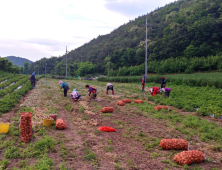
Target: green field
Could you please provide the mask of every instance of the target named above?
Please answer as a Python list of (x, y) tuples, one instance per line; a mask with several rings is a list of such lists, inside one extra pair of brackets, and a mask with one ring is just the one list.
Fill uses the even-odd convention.
[(27, 80), (29, 80), (29, 76), (10, 73), (1, 72), (0, 81), (0, 115), (9, 111), (14, 107), (17, 102), (18, 104), (19, 99), (27, 93), (31, 88), (30, 82)]
[[(183, 85), (181, 84), (192, 86), (196, 86), (200, 87), (205, 86), (220, 88), (222, 88), (222, 73), (217, 72), (215, 73), (205, 73), (185, 74), (177, 74), (157, 75), (152, 75), (147, 77), (146, 82), (150, 82), (159, 83), (161, 82), (161, 78), (162, 76), (166, 77), (168, 83), (171, 82), (174, 84), (179, 85)], [(126, 77), (128, 76), (124, 77), (102, 77), (97, 80), (99, 81), (103, 81), (108, 82), (108, 81), (112, 82), (129, 83), (135, 82), (140, 83), (142, 78), (142, 76), (132, 76)]]

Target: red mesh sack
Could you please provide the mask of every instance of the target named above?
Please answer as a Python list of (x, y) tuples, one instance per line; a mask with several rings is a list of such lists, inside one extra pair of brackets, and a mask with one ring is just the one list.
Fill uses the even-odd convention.
[(101, 112), (106, 113), (110, 113), (114, 111), (114, 108), (112, 107), (105, 107), (101, 109)]
[(25, 114), (21, 116), (20, 119), (21, 119), (20, 122), (20, 128), (22, 141), (26, 143), (30, 141), (32, 138), (32, 127), (31, 114)]
[(188, 151), (184, 151), (180, 153), (179, 153), (173, 158), (174, 160), (175, 161), (181, 165), (187, 164), (188, 165), (192, 163), (201, 163), (204, 159), (204, 157), (203, 152), (195, 150), (192, 150)]
[(141, 100), (134, 100), (134, 103), (138, 103), (139, 104), (144, 102)]
[(109, 127), (103, 126), (105, 127), (99, 127), (98, 129), (102, 131), (103, 133), (104, 131), (111, 132), (115, 132), (117, 130), (113, 129), (115, 128)]
[(55, 124), (56, 128), (62, 130), (66, 129), (66, 125), (64, 121), (61, 119), (57, 119)]
[(126, 103), (122, 101), (118, 101), (117, 104), (121, 106), (124, 106), (125, 104)]
[(164, 149), (168, 149), (183, 150), (187, 150), (188, 148), (188, 141), (187, 141), (183, 139), (162, 139), (159, 146), (163, 148)]
[(168, 107), (166, 106), (158, 106), (154, 107), (154, 109), (160, 111), (162, 109), (168, 110)]
[(131, 103), (131, 100), (129, 99), (123, 99), (122, 101), (125, 103)]

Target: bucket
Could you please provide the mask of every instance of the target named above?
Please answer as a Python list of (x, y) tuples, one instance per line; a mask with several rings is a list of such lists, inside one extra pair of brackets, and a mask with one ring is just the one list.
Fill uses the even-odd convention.
[(0, 131), (1, 135), (3, 133), (8, 133), (9, 127), (9, 123), (0, 123)]
[(56, 120), (57, 116), (56, 114), (50, 114), (49, 116), (55, 120)]
[(46, 127), (50, 127), (52, 124), (53, 120), (43, 119), (43, 125), (48, 126)]
[(20, 114), (20, 118), (22, 115), (28, 114), (32, 114), (32, 112), (21, 112)]

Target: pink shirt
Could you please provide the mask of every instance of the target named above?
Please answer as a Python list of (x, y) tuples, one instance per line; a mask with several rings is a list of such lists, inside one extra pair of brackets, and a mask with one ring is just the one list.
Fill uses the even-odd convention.
[(77, 91), (76, 92), (72, 92), (71, 95), (73, 98), (77, 98), (79, 95)]

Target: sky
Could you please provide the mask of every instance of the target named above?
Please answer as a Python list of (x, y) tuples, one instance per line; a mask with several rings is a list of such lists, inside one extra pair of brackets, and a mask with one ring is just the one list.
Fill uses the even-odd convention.
[(49, 58), (53, 56), (59, 57), (65, 54), (66, 46), (69, 52), (79, 47), (100, 35), (108, 34), (112, 31), (130, 20), (133, 20), (138, 17), (146, 14), (158, 8), (175, 1), (175, 0), (108, 0), (32, 0), (0, 0), (0, 19), (1, 23), (0, 34), (0, 57), (13, 56), (19, 56), (34, 61), (39, 60), (44, 57)]

